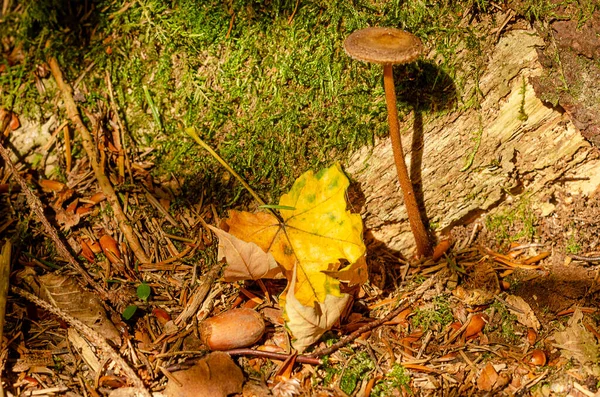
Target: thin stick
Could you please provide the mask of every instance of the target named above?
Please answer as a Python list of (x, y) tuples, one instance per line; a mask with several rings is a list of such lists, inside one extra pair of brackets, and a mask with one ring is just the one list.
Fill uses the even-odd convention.
[(116, 119), (119, 130), (118, 134), (119, 142), (119, 171), (124, 173), (124, 167), (126, 166), (130, 179), (130, 182), (133, 183), (133, 177), (128, 156), (128, 153), (125, 146), (125, 127), (120, 117), (119, 112), (115, 98), (111, 78), (110, 73), (107, 68), (106, 73), (106, 79), (110, 100), (110, 104)]
[(3, 329), (5, 321), (5, 312), (8, 294), (11, 257), (11, 243), (8, 239), (1, 248), (0, 259), (0, 350), (2, 350), (3, 334)]
[[(267, 358), (277, 360), (284, 361), (290, 358), (290, 355), (286, 354), (266, 351), (261, 351), (248, 348), (242, 348), (238, 349), (235, 349), (223, 351), (231, 356), (238, 356), (242, 355), (247, 356), (251, 356)], [(320, 359), (309, 356), (303, 355), (298, 355), (295, 360), (296, 362), (306, 364), (317, 365), (321, 365), (322, 363)]]
[(242, 177), (233, 170), (218, 154), (197, 135), (194, 128), (186, 128), (185, 132), (191, 137), (202, 147), (210, 153), (218, 162), (240, 182), (260, 205), (267, 205), (248, 184), (244, 181)]
[(218, 264), (214, 264), (212, 269), (205, 274), (199, 284), (195, 289), (192, 297), (184, 309), (174, 321), (175, 325), (181, 326), (186, 325), (189, 319), (197, 313), (198, 309), (205, 299), (211, 290), (215, 280), (218, 276), (221, 268)]
[(91, 286), (99, 292), (103, 294), (103, 298), (106, 298), (106, 293), (93, 279), (84, 268), (80, 265), (67, 248), (58, 235), (54, 227), (49, 222), (44, 213), (43, 206), (39, 199), (31, 190), (25, 181), (20, 175), (10, 158), (8, 151), (0, 143), (0, 154), (8, 167), (12, 173), (13, 178), (18, 182), (26, 196), (27, 201), (30, 207), (44, 227), (45, 231), (53, 241), (60, 255), (72, 265), (83, 277), (86, 283)]
[(288, 19), (288, 23), (290, 26), (298, 9), (300, 0), (296, 0), (295, 6), (293, 11), (289, 18)]
[(63, 129), (64, 138), (65, 150), (65, 154), (66, 170), (67, 174), (71, 172), (72, 166), (72, 151), (71, 146), (70, 133), (68, 125), (64, 125), (66, 126)]
[(81, 134), (83, 146), (90, 160), (96, 178), (107, 200), (110, 204), (120, 228), (124, 235), (131, 249), (138, 260), (143, 263), (151, 262), (149, 258), (145, 252), (133, 230), (129, 220), (123, 211), (121, 205), (112, 185), (100, 166), (98, 160), (93, 139), (87, 128), (84, 124), (80, 116), (76, 105), (71, 94), (72, 90), (70, 86), (64, 81), (62, 72), (56, 59), (51, 57), (48, 62), (57, 85), (63, 95), (63, 100), (68, 116), (75, 126), (76, 130)]
[(143, 396), (150, 397), (150, 394), (145, 387), (143, 383), (136, 373), (112, 347), (107, 342), (102, 336), (79, 320), (66, 313), (62, 310), (56, 307), (32, 294), (18, 287), (12, 286), (11, 291), (33, 303), (43, 309), (57, 316), (68, 323), (74, 328), (81, 333), (95, 346), (120, 367), (124, 374), (129, 379), (133, 386), (139, 390)]
[(586, 256), (571, 254), (568, 255), (568, 256), (573, 259), (575, 260), (587, 262), (595, 262), (600, 261), (600, 256)]

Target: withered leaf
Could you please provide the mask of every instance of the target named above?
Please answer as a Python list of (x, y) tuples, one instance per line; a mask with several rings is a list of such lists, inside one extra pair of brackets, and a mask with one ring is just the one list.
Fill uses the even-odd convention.
[(598, 362), (600, 355), (600, 346), (597, 342), (593, 334), (586, 329), (583, 323), (583, 314), (581, 310), (576, 309), (566, 328), (562, 331), (554, 333), (555, 346), (561, 349), (561, 354), (568, 359), (574, 359), (583, 364), (591, 362)]
[(287, 317), (286, 326), (293, 332), (293, 338), (292, 342), (295, 349), (301, 353), (308, 347), (315, 342), (338, 321), (350, 300), (350, 295), (344, 294), (340, 297), (333, 295), (327, 295), (324, 302), (315, 302), (315, 307), (310, 307), (302, 305), (296, 297), (295, 290), (297, 267), (294, 267), (293, 276), (285, 297), (281, 299), (284, 304), (285, 316)]
[(477, 380), (477, 385), (479, 390), (486, 391), (492, 391), (497, 382), (499, 377), (493, 365), (489, 361), (482, 370), (482, 371)]
[(244, 380), (243, 374), (241, 370), (226, 353), (220, 352), (213, 352), (198, 362), (192, 367), (186, 370), (174, 372), (173, 375), (181, 385), (180, 387), (174, 380), (169, 380), (163, 394), (167, 397), (193, 397), (200, 396), (225, 397), (234, 393), (241, 393)]
[(111, 236), (106, 234), (100, 238), (99, 242), (102, 249), (104, 253), (111, 263), (115, 264), (120, 263), (121, 255), (118, 245), (117, 241)]
[(527, 327), (538, 331), (540, 327), (540, 323), (535, 314), (528, 303), (522, 298), (518, 296), (512, 295), (508, 295), (506, 298), (506, 302), (520, 310), (520, 312), (513, 310), (509, 307), (509, 311), (516, 316), (518, 322)]
[(86, 291), (71, 277), (62, 275), (48, 274), (38, 277), (32, 269), (24, 269), (19, 275), (29, 286), (37, 296), (43, 299), (72, 316), (78, 319), (103, 336), (118, 346), (121, 345), (120, 333), (108, 318), (100, 300), (98, 296), (91, 292)]
[(243, 280), (256, 280), (262, 278), (283, 278), (283, 275), (272, 254), (264, 251), (256, 244), (252, 242), (246, 242), (218, 228), (208, 225), (208, 226), (217, 236), (219, 240), (218, 255), (219, 260), (225, 258), (227, 265), (224, 271), (223, 280), (227, 282), (231, 282)]

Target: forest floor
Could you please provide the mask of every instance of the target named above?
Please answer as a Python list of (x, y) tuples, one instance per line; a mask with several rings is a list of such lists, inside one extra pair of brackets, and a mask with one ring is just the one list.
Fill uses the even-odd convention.
[[(345, 33), (385, 15), (402, 19), (439, 54), (441, 67), (461, 85), (449, 50), (467, 42), (469, 67), (486, 61), (474, 39), (502, 33), (516, 23), (528, 24), (546, 12), (545, 28), (560, 49), (557, 66), (556, 52), (539, 53), (548, 73), (533, 83), (540, 98), (565, 111), (588, 141), (598, 144), (597, 103), (599, 93), (588, 88), (599, 81), (600, 43), (571, 31), (600, 27), (600, 6), (585, 2), (576, 24), (559, 16), (570, 8), (555, 8), (557, 2), (516, 2), (511, 6), (469, 1), (453, 11), (433, 7), (439, 24), (425, 30), (426, 9), (390, 11), (382, 3), (353, 9), (291, 4), (258, 11), (244, 4), (215, 5), (203, 14), (195, 9), (163, 8), (152, 2), (107, 3), (87, 51), (74, 56), (55, 43), (23, 42), (19, 34), (5, 30), (2, 39), (0, 130), (0, 237), (3, 242), (0, 270), (0, 313), (4, 326), (0, 356), (1, 386), (5, 395), (165, 396), (409, 396), (505, 395), (510, 396), (600, 396), (600, 224), (600, 194), (577, 195), (565, 181), (558, 183), (544, 212), (525, 200), (451, 230), (449, 238), (439, 240), (433, 257), (417, 259), (395, 255), (382, 246), (366, 245), (367, 282), (344, 289), (352, 298), (338, 321), (308, 350), (295, 355), (279, 295), (286, 289), (285, 279), (228, 280), (214, 227), (223, 227), (228, 210), (257, 210), (241, 180), (245, 180), (271, 204), (306, 170), (321, 168), (386, 134), (385, 111), (378, 68), (365, 68), (360, 78), (338, 47)], [(273, 34), (266, 26), (273, 22), (273, 29), (307, 46), (274, 53), (273, 41), (259, 44), (248, 37)], [(4, 2), (3, 18), (17, 27), (37, 9)], [(189, 32), (176, 37), (177, 25), (170, 18), (178, 13), (189, 14)], [(169, 47), (207, 45), (196, 61)], [(211, 352), (207, 345), (223, 334), (229, 355)], [(214, 38), (192, 24), (192, 16), (215, 26)], [(310, 57), (333, 60), (326, 79)], [(324, 38), (306, 36), (316, 20), (328, 29)], [(128, 51), (145, 57), (152, 70), (134, 58), (120, 65), (112, 52), (126, 60)], [(208, 317), (226, 323), (231, 314), (233, 323), (210, 334)], [(273, 85), (266, 88), (248, 77), (259, 70)], [(25, 28), (38, 32), (37, 41), (49, 33), (33, 22)], [(271, 205), (261, 209), (284, 214), (288, 207)], [(451, 32), (445, 48), (431, 42)], [(462, 93), (460, 106), (472, 106), (470, 93)], [(80, 21), (89, 22), (91, 13), (75, 11)], [(469, 29), (449, 29), (454, 18)], [(180, 68), (176, 78), (164, 71), (174, 65)], [(235, 309), (247, 309), (259, 314), (257, 318)], [(71, 24), (60, 32), (79, 32)], [(218, 47), (231, 37), (235, 45)]]

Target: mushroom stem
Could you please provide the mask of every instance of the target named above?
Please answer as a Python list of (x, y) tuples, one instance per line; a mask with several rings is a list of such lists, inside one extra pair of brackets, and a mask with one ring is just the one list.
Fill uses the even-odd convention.
[(400, 185), (403, 195), (410, 226), (415, 239), (417, 257), (422, 257), (431, 254), (431, 248), (427, 232), (422, 221), (417, 202), (414, 193), (413, 186), (408, 173), (407, 167), (405, 163), (399, 128), (399, 124), (395, 89), (393, 75), (393, 69), (391, 64), (384, 64), (384, 86), (388, 117), (388, 121), (393, 151), (394, 159)]

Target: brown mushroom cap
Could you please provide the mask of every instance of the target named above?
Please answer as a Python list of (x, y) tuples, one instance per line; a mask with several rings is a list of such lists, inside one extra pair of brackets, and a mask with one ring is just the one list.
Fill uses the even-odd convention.
[(400, 29), (379, 27), (370, 27), (353, 32), (348, 36), (344, 43), (345, 52), (351, 57), (358, 60), (372, 63), (383, 64), (400, 64), (412, 62), (423, 52), (423, 46), (420, 39), (414, 35)]

